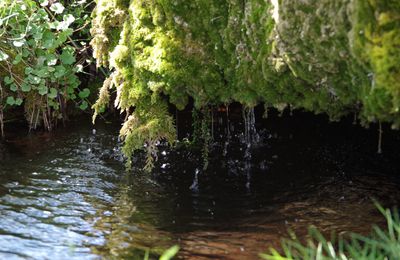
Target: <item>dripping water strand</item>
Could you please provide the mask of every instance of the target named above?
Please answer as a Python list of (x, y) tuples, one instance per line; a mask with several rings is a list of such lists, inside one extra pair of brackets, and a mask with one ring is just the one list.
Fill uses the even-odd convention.
[(250, 191), (251, 177), (251, 168), (252, 150), (252, 146), (259, 142), (259, 138), (255, 125), (255, 117), (254, 108), (246, 108), (243, 110), (244, 126), (244, 140), (245, 144), (244, 163), (244, 170), (246, 174), (246, 188), (249, 192)]
[(230, 128), (229, 111), (229, 107), (230, 106), (226, 105), (226, 135), (227, 137), (224, 146), (223, 152), (223, 156), (226, 156), (228, 152), (228, 147), (230, 142), (231, 136), (230, 132)]
[(244, 141), (246, 145), (246, 146), (250, 146), (250, 147), (258, 143), (260, 139), (255, 126), (255, 117), (254, 108), (247, 108), (243, 110), (244, 126)]
[(188, 188), (194, 192), (198, 192), (199, 190), (198, 176), (200, 172), (200, 171), (201, 170), (197, 169), (196, 168), (195, 173), (192, 185)]

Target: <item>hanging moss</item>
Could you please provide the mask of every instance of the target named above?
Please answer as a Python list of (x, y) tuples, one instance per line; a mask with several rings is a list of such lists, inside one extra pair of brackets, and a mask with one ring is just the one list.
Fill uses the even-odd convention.
[(374, 0), (363, 1), (359, 0), (354, 7), (353, 18), (353, 35), (354, 52), (358, 58), (364, 65), (369, 74), (371, 81), (370, 87), (361, 95), (361, 99), (364, 106), (362, 112), (370, 121), (377, 120), (391, 122), (396, 129), (400, 126), (400, 113), (399, 115), (400, 98), (400, 2), (395, 0), (378, 1)]
[(327, 113), (333, 120), (356, 111), (365, 124), (377, 120), (391, 122), (396, 126), (400, 123), (399, 110), (400, 95), (399, 76), (400, 6), (396, 0), (341, 1), (321, 0), (298, 1), (282, 0), (195, 0), (191, 1), (175, 0), (97, 0), (92, 31), (94, 38), (92, 42), (99, 65), (108, 66), (114, 71), (103, 87), (99, 101), (94, 107), (97, 114), (108, 102), (109, 97), (106, 92), (113, 85), (117, 91), (116, 106), (129, 115), (121, 133), (126, 139), (125, 153), (129, 156), (146, 142), (167, 138), (172, 142), (175, 130), (172, 117), (168, 114), (166, 104), (170, 103), (182, 110), (187, 104), (189, 97), (193, 98), (196, 109), (218, 104), (225, 104), (237, 101), (248, 107), (261, 103), (283, 109), (287, 105), (296, 108), (301, 108), (318, 113)]

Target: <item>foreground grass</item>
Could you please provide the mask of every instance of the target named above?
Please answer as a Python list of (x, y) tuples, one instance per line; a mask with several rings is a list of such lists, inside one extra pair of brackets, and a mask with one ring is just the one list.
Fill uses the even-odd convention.
[[(180, 250), (179, 246), (175, 245), (165, 251), (164, 252), (160, 257), (159, 260), (170, 260), (174, 258), (179, 251)], [(149, 260), (150, 258), (150, 250), (147, 250), (145, 253), (144, 260)]]
[(312, 227), (309, 232), (309, 238), (304, 245), (296, 237), (291, 240), (284, 240), (282, 243), (282, 254), (275, 249), (271, 249), (269, 254), (260, 254), (261, 258), (268, 260), (309, 260), (313, 259), (318, 260), (348, 260), (352, 259), (357, 260), (394, 259), (400, 259), (400, 222), (398, 210), (384, 210), (381, 206), (377, 205), (380, 212), (385, 216), (387, 223), (387, 229), (383, 230), (375, 225), (370, 236), (364, 236), (357, 234), (351, 234), (349, 238), (344, 239), (340, 238), (329, 241), (318, 231)]

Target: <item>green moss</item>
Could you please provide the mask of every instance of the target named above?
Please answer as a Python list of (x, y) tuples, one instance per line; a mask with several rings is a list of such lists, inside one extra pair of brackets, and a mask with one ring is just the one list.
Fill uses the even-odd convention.
[(125, 9), (129, 1), (127, 0), (96, 0), (96, 7), (92, 14), (93, 21), (93, 25), (90, 33), (94, 36), (91, 43), (94, 49), (94, 56), (97, 60), (97, 66), (108, 66), (109, 53), (116, 46), (120, 36), (121, 26), (126, 18), (126, 14)]
[(399, 106), (400, 102), (400, 29), (400, 2), (394, 0), (378, 1), (363, 1), (359, 0), (355, 6), (354, 11), (354, 26), (353, 31), (354, 53), (365, 66), (371, 79), (371, 84), (361, 97), (364, 107), (363, 113), (370, 120), (377, 120), (392, 122), (398, 129), (400, 122)]
[[(158, 115), (146, 116), (155, 107), (161, 118), (172, 120), (167, 113), (165, 102), (173, 103), (179, 109), (184, 108), (191, 96), (197, 109), (237, 101), (249, 107), (263, 102), (268, 106), (301, 108), (318, 113), (327, 113), (333, 120), (356, 111), (365, 124), (377, 120), (399, 124), (400, 80), (399, 76), (400, 62), (400, 8), (396, 0), (372, 1), (341, 1), (321, 0), (301, 1), (279, 0), (268, 1), (260, 0), (195, 0), (191, 1), (175, 0), (148, 0), (112, 1), (98, 0), (92, 32), (94, 37), (93, 44), (99, 65), (109, 65), (115, 71), (112, 78), (118, 94), (116, 105), (123, 111), (140, 118), (128, 132), (136, 132), (136, 142), (127, 138), (125, 151), (130, 156), (130, 151), (142, 147), (138, 144), (145, 142), (150, 135), (145, 131), (139, 136), (138, 129), (155, 121)], [(175, 130), (172, 122), (162, 126), (159, 121), (154, 127), (159, 137), (172, 134)]]

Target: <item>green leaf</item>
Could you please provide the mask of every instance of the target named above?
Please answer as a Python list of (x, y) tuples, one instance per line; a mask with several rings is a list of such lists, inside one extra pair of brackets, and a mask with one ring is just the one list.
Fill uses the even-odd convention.
[(46, 86), (42, 85), (38, 87), (39, 94), (43, 96), (44, 95), (48, 94), (48, 88)]
[(28, 92), (31, 91), (31, 86), (29, 84), (23, 83), (21, 86), (21, 90), (24, 92)]
[(55, 37), (53, 33), (49, 31), (45, 31), (47, 32), (44, 32), (42, 42), (43, 40), (43, 47), (47, 49), (52, 49), (56, 47), (55, 45), (56, 41)]
[(80, 82), (77, 76), (73, 74), (69, 76), (67, 81), (66, 83), (70, 86), (75, 89), (80, 85)]
[(86, 110), (88, 107), (88, 103), (85, 101), (83, 101), (80, 106), (81, 111), (82, 110)]
[(18, 89), (16, 84), (12, 83), (10, 86), (10, 90), (14, 92), (16, 92)]
[(48, 97), (52, 99), (56, 98), (58, 93), (56, 89), (54, 88), (50, 88), (50, 93), (48, 93)]
[(66, 70), (64, 66), (60, 65), (58, 66), (56, 66), (55, 70), (54, 75), (56, 78), (60, 78), (64, 76), (66, 72)]
[(42, 56), (40, 56), (36, 58), (37, 62), (36, 60), (36, 65), (37, 67), (41, 67), (43, 66), (45, 61), (46, 61), (46, 57), (41, 55)]
[(42, 40), (43, 36), (43, 33), (42, 32), (38, 32), (33, 35), (33, 36), (36, 41)]
[(22, 55), (25, 59), (26, 58), (30, 56), (30, 53), (28, 49), (23, 49), (22, 51)]
[(69, 35), (70, 37), (73, 33), (73, 30), (70, 28), (67, 29), (58, 34), (57, 44), (60, 45), (67, 41)]
[(36, 85), (40, 84), (42, 80), (41, 79), (41, 78), (37, 76), (29, 75), (28, 77), (28, 81), (32, 84)]
[(18, 106), (20, 106), (23, 102), (24, 101), (20, 98), (18, 98), (15, 100), (15, 104)]
[(7, 96), (6, 103), (6, 104), (10, 105), (14, 105), (16, 101), (15, 100), (13, 96), (9, 96), (8, 98)]
[(33, 71), (33, 68), (29, 67), (26, 67), (25, 69), (25, 73), (26, 75), (30, 75)]
[(78, 93), (80, 94), (78, 94), (81, 99), (87, 98), (90, 94), (90, 90), (87, 88), (83, 89), (83, 90)]
[(67, 93), (69, 94), (73, 94), (75, 91), (74, 87), (70, 86), (68, 86), (67, 89)]
[(61, 62), (66, 65), (71, 65), (75, 62), (75, 58), (73, 52), (70, 50), (64, 50), (61, 55), (60, 58)]
[(39, 70), (35, 70), (34, 73), (36, 75), (41, 78), (45, 78), (49, 76), (49, 72), (47, 67), (43, 67)]
[(39, 48), (38, 47), (38, 41), (32, 38), (33, 39), (29, 39), (27, 42), (30, 48), (31, 47), (33, 49)]
[(16, 54), (15, 60), (14, 58), (13, 64), (16, 65), (20, 63), (22, 59), (22, 54), (18, 54), (17, 56)]
[(55, 3), (51, 5), (50, 10), (56, 13), (56, 14), (60, 14), (63, 13), (63, 12), (65, 8), (61, 3)]
[(7, 85), (9, 85), (14, 82), (14, 79), (12, 77), (6, 76), (4, 79), (4, 83)]
[[(48, 101), (48, 105), (56, 110), (59, 110), (60, 106), (60, 105), (59, 103), (54, 101), (54, 100), (49, 99)], [(60, 119), (62, 118), (62, 114), (61, 117), (58, 118)]]
[(53, 66), (57, 64), (57, 57), (53, 54), (48, 54), (46, 57), (48, 67), (49, 66)]
[(33, 36), (34, 40), (39, 41), (43, 38), (43, 27), (37, 26), (34, 24), (32, 25), (31, 26), (32, 30), (31, 28), (30, 32)]
[(7, 60), (9, 57), (9, 55), (8, 55), (4, 52), (0, 50), (0, 62)]

